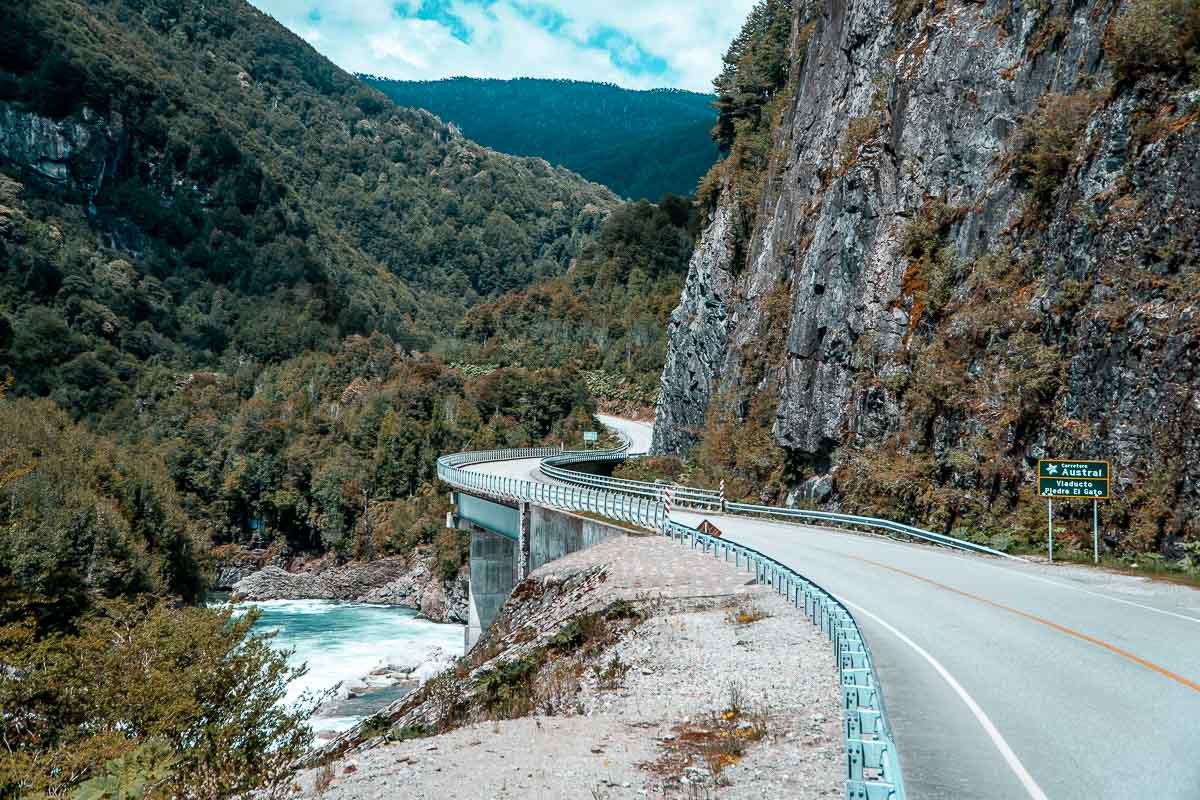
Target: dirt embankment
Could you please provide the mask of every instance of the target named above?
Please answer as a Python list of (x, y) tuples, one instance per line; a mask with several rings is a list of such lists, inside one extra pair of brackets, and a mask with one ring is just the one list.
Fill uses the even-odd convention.
[(294, 797), (379, 798), (402, 795), (409, 798), (628, 797), (833, 797), (842, 794), (841, 720), (836, 672), (830, 647), (818, 629), (767, 587), (752, 585), (750, 575), (660, 538), (616, 538), (544, 566), (519, 585), (488, 637), (454, 667), (317, 754), (297, 778)]

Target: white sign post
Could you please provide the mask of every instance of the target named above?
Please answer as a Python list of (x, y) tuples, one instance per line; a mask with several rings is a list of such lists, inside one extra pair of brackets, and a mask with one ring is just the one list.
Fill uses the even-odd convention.
[(1109, 461), (1097, 461), (1040, 459), (1038, 463), (1038, 495), (1048, 499), (1048, 548), (1049, 560), (1053, 563), (1053, 498), (1076, 499), (1093, 499), (1093, 562), (1099, 564), (1098, 531), (1098, 500), (1110, 498), (1111, 470)]

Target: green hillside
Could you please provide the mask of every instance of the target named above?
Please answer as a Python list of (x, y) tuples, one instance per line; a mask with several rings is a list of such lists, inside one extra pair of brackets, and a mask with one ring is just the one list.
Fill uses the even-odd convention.
[(444, 530), (446, 495), (434, 489), (434, 458), (446, 450), (556, 442), (594, 425), (584, 381), (575, 370), (510, 368), (466, 376), (434, 354), (472, 305), (563, 274), (595, 238), (618, 198), (569, 170), (484, 149), (426, 112), (402, 108), (334, 66), (297, 37), (241, 0), (180, 3), (173, 0), (33, 0), (0, 5), (0, 528), (0, 700), (7, 742), (0, 750), (0, 796), (228, 798), (261, 786), (285, 787), (289, 765), (307, 747), (306, 709), (280, 704), (293, 670), (251, 629), (254, 614), (236, 620), (199, 606), (219, 558), (235, 558), (244, 546), (344, 561), (394, 555), (424, 559), (442, 575), (456, 575), (466, 554), (460, 534)]
[(616, 200), (607, 190), (537, 160), (501, 156), (459, 136), (426, 112), (399, 108), (333, 65), (272, 19), (236, 0), (181, 6), (167, 2), (40, 0), (0, 10), (0, 253), (7, 268), (0, 275), (0, 362), (13, 368), (16, 393), (50, 394), (75, 414), (96, 414), (154, 391), (139, 384), (148, 365), (184, 369), (221, 366), (228, 359), (272, 362), (315, 348), (328, 350), (347, 335), (380, 331), (422, 350), (477, 298), (515, 289), (564, 271)]
[(523, 78), (512, 80), (479, 79), (462, 77), (436, 81), (399, 81), (370, 76), (361, 76), (401, 105), (424, 108), (459, 127), (466, 136), (501, 152), (541, 157), (553, 164), (563, 165), (630, 198), (656, 199), (666, 192), (689, 196), (719, 155), (709, 135), (716, 118), (712, 96), (677, 90), (633, 91), (609, 84), (561, 80)]

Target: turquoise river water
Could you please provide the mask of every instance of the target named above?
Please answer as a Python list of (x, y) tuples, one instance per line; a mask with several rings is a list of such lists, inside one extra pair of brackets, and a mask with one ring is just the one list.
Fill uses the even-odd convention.
[[(307, 663), (308, 673), (289, 685), (287, 702), (294, 702), (306, 692), (320, 693), (345, 680), (360, 679), (385, 663), (409, 663), (421, 660), (434, 646), (457, 656), (463, 652), (463, 626), (418, 619), (414, 611), (398, 607), (348, 603), (320, 600), (268, 601), (235, 604), (238, 610), (258, 607), (262, 613), (254, 628), (258, 632), (274, 632), (273, 646), (281, 650), (294, 650), (290, 658), (293, 664)], [(323, 716), (319, 714), (312, 719), (313, 729), (320, 734), (345, 730), (399, 695), (394, 691), (384, 690), (368, 694), (359, 700), (340, 704), (336, 715)]]

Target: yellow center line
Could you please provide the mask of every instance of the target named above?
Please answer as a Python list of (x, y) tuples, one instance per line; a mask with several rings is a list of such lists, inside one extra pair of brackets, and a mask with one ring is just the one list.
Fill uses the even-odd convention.
[(988, 605), (1038, 623), (1057, 631), (1102, 648), (1162, 675), (1194, 691), (1200, 692), (1200, 684), (1112, 644), (1034, 614), (1029, 613), (975, 594), (961, 590), (920, 575), (886, 564), (858, 556), (839, 553), (839, 554), (889, 571), (909, 577), (950, 592)]

